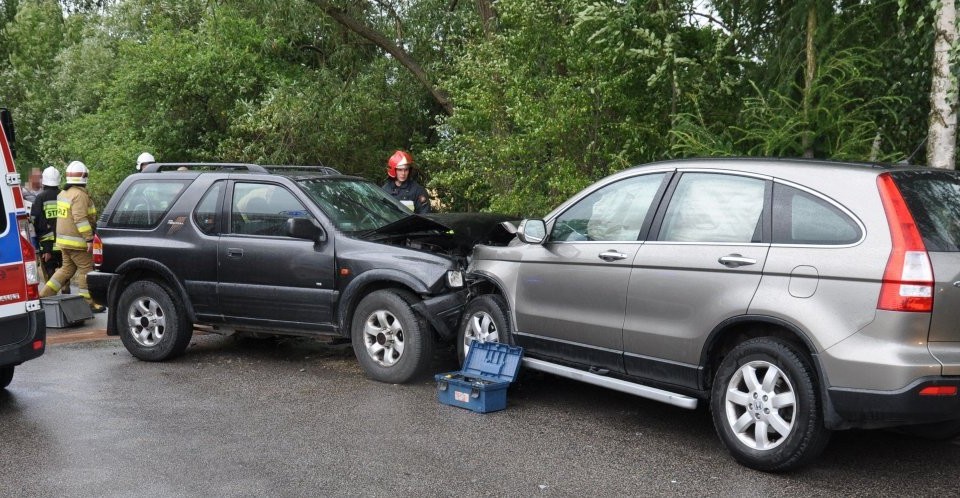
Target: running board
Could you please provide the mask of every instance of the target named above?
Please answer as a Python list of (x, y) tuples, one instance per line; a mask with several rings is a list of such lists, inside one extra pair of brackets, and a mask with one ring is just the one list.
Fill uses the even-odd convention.
[(696, 409), (698, 402), (696, 398), (691, 397), (651, 387), (633, 383), (572, 368), (531, 358), (523, 358), (522, 363), (528, 368), (595, 385), (688, 409)]

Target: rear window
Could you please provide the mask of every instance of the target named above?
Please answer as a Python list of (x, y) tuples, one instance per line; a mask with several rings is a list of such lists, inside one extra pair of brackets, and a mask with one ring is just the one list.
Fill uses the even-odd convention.
[(960, 180), (956, 172), (942, 171), (904, 171), (891, 173), (899, 188), (913, 216), (928, 251), (937, 252), (960, 252)]
[(188, 180), (141, 180), (128, 188), (118, 203), (109, 222), (111, 226), (121, 228), (151, 228), (157, 225), (167, 213), (186, 186), (191, 182)]

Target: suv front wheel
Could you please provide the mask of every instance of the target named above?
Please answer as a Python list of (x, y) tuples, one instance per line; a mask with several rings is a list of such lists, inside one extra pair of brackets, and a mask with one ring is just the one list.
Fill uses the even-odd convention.
[(389, 383), (406, 383), (416, 378), (428, 367), (432, 359), (433, 343), (428, 326), (416, 315), (411, 307), (416, 301), (416, 297), (407, 292), (396, 290), (378, 290), (362, 298), (354, 313), (351, 329), (352, 344), (360, 365), (372, 379)]
[(163, 361), (178, 356), (184, 352), (192, 336), (192, 327), (187, 318), (184, 306), (166, 287), (152, 280), (135, 281), (124, 289), (118, 301), (117, 326), (123, 344), (133, 356), (146, 361)]
[(716, 431), (732, 456), (746, 466), (763, 471), (786, 471), (803, 465), (818, 455), (829, 441), (830, 432), (823, 425), (819, 398), (812, 369), (802, 355), (785, 342), (774, 338), (762, 337), (745, 341), (734, 348), (722, 361), (714, 381), (710, 405)]
[(492, 294), (478, 296), (469, 302), (463, 314), (457, 342), (457, 349), (458, 359), (462, 365), (468, 353), (471, 341), (476, 340), (480, 343), (493, 342), (498, 343), (511, 344), (510, 331), (510, 325), (506, 304), (501, 296)]

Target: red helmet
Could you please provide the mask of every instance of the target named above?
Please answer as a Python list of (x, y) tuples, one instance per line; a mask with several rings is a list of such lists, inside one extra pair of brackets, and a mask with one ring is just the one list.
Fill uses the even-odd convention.
[(397, 150), (389, 159), (387, 165), (387, 175), (391, 178), (396, 178), (396, 169), (398, 166), (407, 165), (412, 168), (414, 163), (412, 155), (404, 150)]

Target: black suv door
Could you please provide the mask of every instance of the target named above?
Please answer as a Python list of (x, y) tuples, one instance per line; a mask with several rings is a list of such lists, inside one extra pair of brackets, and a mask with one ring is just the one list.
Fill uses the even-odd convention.
[(233, 181), (224, 206), (229, 225), (218, 242), (218, 292), (222, 312), (229, 322), (317, 329), (332, 324), (332, 304), (334, 296), (334, 241), (332, 237), (322, 243), (289, 237), (285, 233), (286, 220), (290, 218), (314, 218), (304, 204), (291, 190), (279, 183), (248, 181)]

